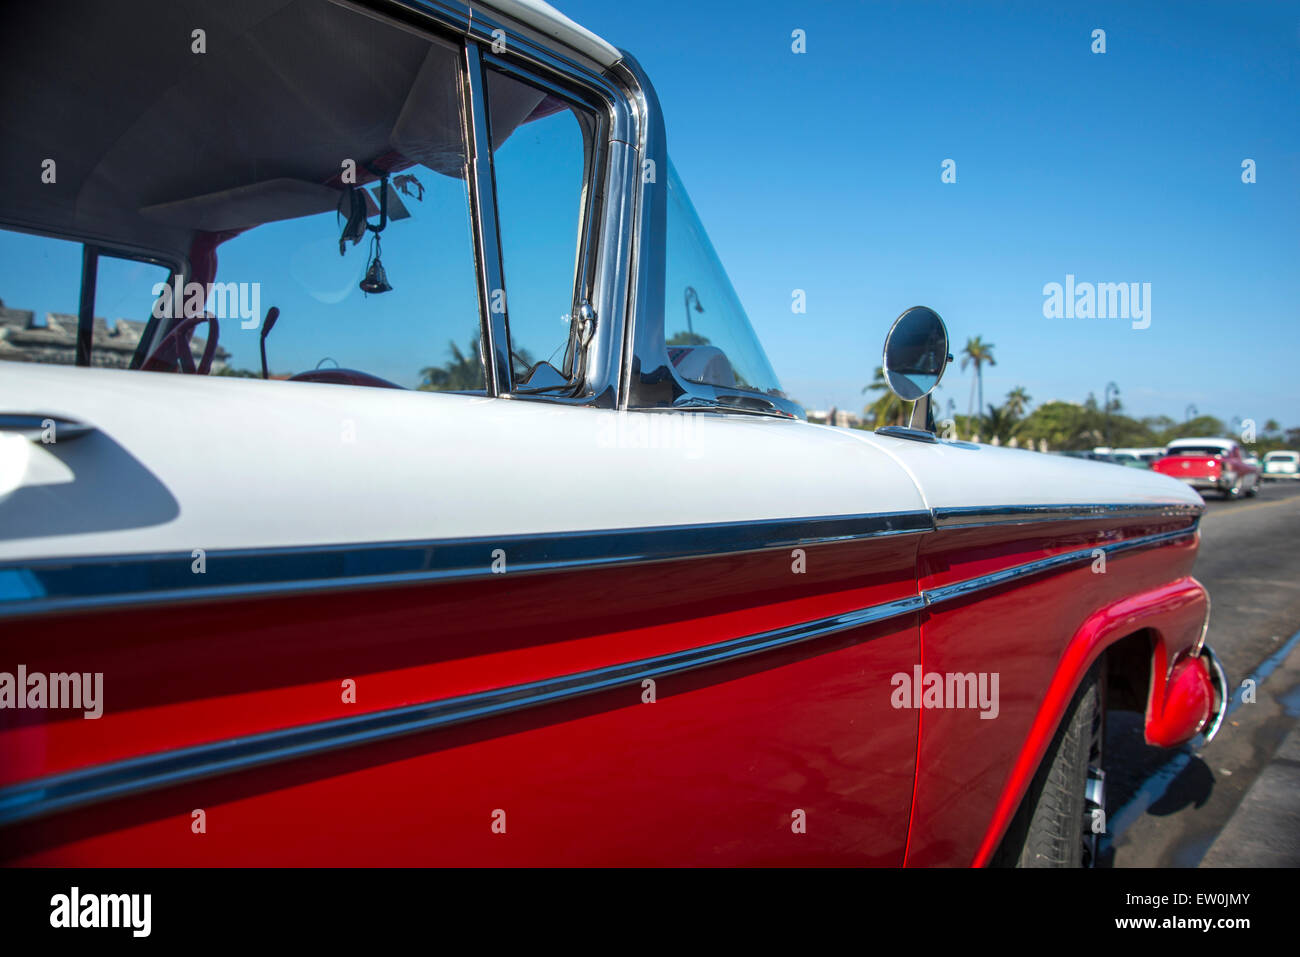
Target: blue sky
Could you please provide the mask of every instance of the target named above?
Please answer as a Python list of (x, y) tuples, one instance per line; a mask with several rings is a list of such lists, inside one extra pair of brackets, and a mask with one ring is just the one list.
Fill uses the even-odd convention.
[[(1037, 404), (1053, 398), (1081, 401), (1114, 380), (1129, 413), (1181, 417), (1190, 403), (1204, 414), (1300, 424), (1300, 283), (1300, 3), (1043, 3), (804, 2), (610, 4), (604, 0), (556, 0), (564, 13), (636, 56), (654, 81), (666, 115), (670, 153), (786, 389), (811, 407), (859, 408), (890, 321), (909, 305), (928, 304), (945, 317), (956, 349), (974, 334), (994, 343), (997, 365), (986, 372), (986, 403), (1023, 384)], [(1151, 326), (1140, 331), (1121, 319), (1045, 319), (1043, 286), (1069, 274), (1080, 282), (1151, 282)], [(939, 395), (966, 412), (971, 375), (952, 367)], [(1241, 162), (1256, 160), (1257, 183), (1241, 183)], [(791, 52), (791, 31), (806, 30), (807, 53)], [(807, 292), (807, 314), (790, 312), (795, 288)], [(956, 161), (957, 183), (940, 183), (944, 159)], [(1090, 52), (1095, 28), (1106, 30), (1106, 53)]]

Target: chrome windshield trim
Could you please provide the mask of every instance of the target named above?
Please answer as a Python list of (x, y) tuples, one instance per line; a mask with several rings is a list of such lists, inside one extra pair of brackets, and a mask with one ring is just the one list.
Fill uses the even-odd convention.
[(1099, 550), (1109, 556), (1156, 546), (1195, 535), (1198, 527), (1194, 524), (1190, 527), (1067, 552), (948, 585), (926, 590), (923, 594), (927, 606), (933, 605), (960, 598), (1045, 572), (1089, 563), (1095, 559), (1095, 552)]
[(275, 595), (322, 590), (393, 586), (491, 577), (498, 550), (509, 575), (701, 558), (744, 552), (800, 547), (931, 531), (933, 526), (927, 510), (888, 513), (782, 519), (422, 541), (207, 551), (204, 575), (192, 574), (193, 554), (188, 552), (76, 557), (0, 563), (0, 617), (106, 607)]
[(920, 596), (911, 596), (834, 616), (632, 662), (484, 692), (162, 752), (37, 779), (0, 789), (0, 826), (103, 801), (213, 776), (445, 727), (463, 722), (556, 702), (751, 656), (921, 611), (924, 606)]
[(940, 507), (933, 510), (936, 528), (949, 528), (1012, 524), (1029, 524), (1055, 521), (1107, 519), (1112, 518), (1198, 518), (1203, 512), (1205, 506), (1183, 503), (1121, 504), (1078, 504), (956, 507)]

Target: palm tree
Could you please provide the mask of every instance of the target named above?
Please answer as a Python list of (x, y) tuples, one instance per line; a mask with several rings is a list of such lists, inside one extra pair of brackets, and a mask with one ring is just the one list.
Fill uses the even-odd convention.
[(1008, 416), (1013, 419), (1019, 419), (1024, 413), (1031, 399), (1024, 387), (1018, 386), (1008, 393), (1004, 408)]
[(961, 369), (965, 369), (968, 364), (974, 366), (974, 377), (972, 385), (972, 408), (974, 407), (975, 389), (978, 384), (979, 409), (984, 409), (982, 387), (982, 369), (985, 364), (991, 366), (996, 365), (993, 355), (994, 344), (984, 343), (981, 337), (977, 336), (968, 340), (962, 352)]
[(477, 343), (472, 341), (469, 346), (467, 352), (462, 352), (453, 340), (449, 345), (450, 362), (443, 366), (432, 366), (421, 369), (421, 383), (418, 388), (425, 391), (474, 391), (484, 389), (484, 371), (478, 356)]
[(864, 409), (864, 418), (871, 420), (872, 428), (887, 424), (903, 424), (907, 404), (890, 389), (884, 375), (883, 366), (877, 366), (874, 372), (873, 381), (862, 389), (862, 393), (882, 393), (873, 402)]

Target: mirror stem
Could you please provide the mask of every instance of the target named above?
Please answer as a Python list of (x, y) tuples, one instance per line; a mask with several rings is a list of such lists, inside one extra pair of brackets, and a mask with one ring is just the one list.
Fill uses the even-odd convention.
[(931, 397), (929, 393), (914, 402), (909, 423), (909, 428), (930, 432), (934, 432), (934, 423), (931, 404)]

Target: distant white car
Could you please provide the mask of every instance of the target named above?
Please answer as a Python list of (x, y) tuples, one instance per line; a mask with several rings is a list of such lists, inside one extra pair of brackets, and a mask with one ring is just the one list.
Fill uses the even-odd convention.
[(1268, 452), (1263, 459), (1262, 474), (1265, 479), (1300, 479), (1300, 452), (1285, 450)]

